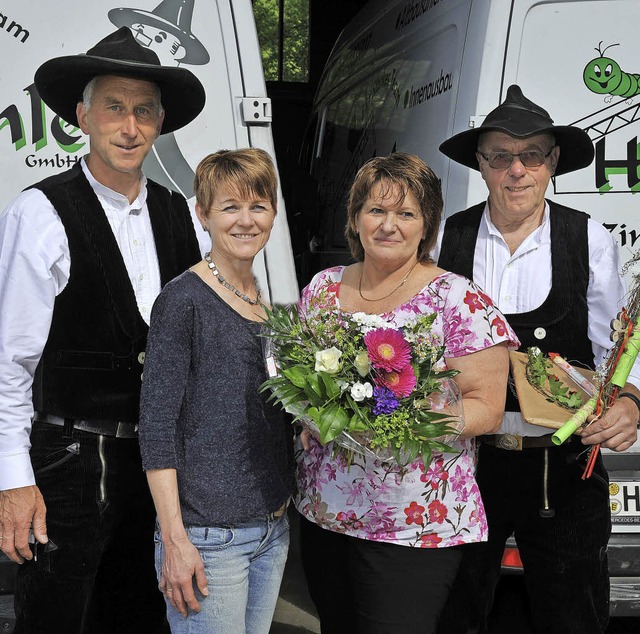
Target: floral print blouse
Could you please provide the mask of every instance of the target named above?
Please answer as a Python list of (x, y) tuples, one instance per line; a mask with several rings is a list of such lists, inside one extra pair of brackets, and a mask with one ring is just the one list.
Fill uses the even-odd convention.
[[(359, 538), (425, 548), (444, 547), (487, 540), (487, 520), (475, 477), (475, 439), (461, 439), (452, 444), (455, 453), (434, 454), (432, 461), (425, 470), (420, 457), (405, 467), (356, 454), (349, 465), (340, 453), (333, 456), (333, 442), (324, 446), (311, 436), (309, 450), (298, 451), (296, 508), (304, 517), (324, 528)], [(431, 331), (440, 336), (445, 347), (444, 357), (458, 357), (479, 351), (505, 341), (514, 349), (519, 345), (517, 337), (490, 298), (468, 279), (452, 273), (444, 273), (433, 280), (408, 302), (379, 317), (399, 328), (418, 314), (437, 314)], [(306, 313), (311, 299), (323, 290), (329, 304), (327, 310), (339, 310), (339, 289), (344, 267), (334, 267), (317, 274), (302, 294), (298, 309)]]

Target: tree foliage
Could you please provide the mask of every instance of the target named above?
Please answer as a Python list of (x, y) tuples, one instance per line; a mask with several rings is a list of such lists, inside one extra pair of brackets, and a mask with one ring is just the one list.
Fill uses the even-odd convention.
[[(279, 81), (302, 82), (308, 81), (309, 69), (309, 0), (254, 0), (253, 6), (260, 44), (265, 77), (269, 81)], [(279, 73), (280, 44), (281, 40), (279, 17), (281, 3), (283, 7), (282, 58), (282, 74)]]

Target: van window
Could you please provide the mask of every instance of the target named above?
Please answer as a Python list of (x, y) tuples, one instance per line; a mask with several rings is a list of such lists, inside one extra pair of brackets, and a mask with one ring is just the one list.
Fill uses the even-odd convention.
[(438, 151), (430, 133), (434, 130), (443, 135), (451, 128), (462, 60), (462, 44), (468, 19), (468, 4), (462, 3), (431, 21), (426, 19), (411, 32), (411, 37), (389, 40), (388, 16), (372, 26), (357, 33), (330, 61), (316, 97), (318, 115), (322, 118), (311, 173), (318, 186), (318, 207), (317, 232), (311, 241), (317, 267), (347, 263), (350, 255), (344, 232), (348, 191), (359, 167), (372, 157), (402, 151), (420, 155), (440, 176), (444, 171), (445, 159)]

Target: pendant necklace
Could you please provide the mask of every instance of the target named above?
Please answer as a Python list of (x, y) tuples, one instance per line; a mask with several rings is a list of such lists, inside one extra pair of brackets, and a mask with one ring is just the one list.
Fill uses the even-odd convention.
[(371, 302), (378, 302), (388, 298), (392, 295), (404, 285), (408, 279), (418, 262), (417, 260), (414, 264), (398, 285), (391, 292), (384, 296), (379, 298), (373, 299), (368, 298), (364, 296), (361, 289), (363, 277), (364, 267), (364, 263), (361, 269), (358, 286), (358, 292), (360, 296), (364, 301)]
[(226, 280), (220, 273), (212, 259), (209, 253), (205, 253), (204, 257), (208, 267), (220, 284), (232, 292), (241, 299), (253, 306), (259, 304), (261, 295), (261, 292), (256, 279), (254, 279), (256, 285), (257, 295), (255, 300), (240, 291)]

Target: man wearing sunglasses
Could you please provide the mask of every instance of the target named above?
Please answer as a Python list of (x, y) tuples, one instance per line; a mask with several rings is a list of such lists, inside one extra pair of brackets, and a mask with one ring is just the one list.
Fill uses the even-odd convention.
[[(610, 347), (610, 322), (620, 308), (625, 293), (616, 244), (604, 227), (583, 213), (544, 199), (551, 177), (588, 167), (594, 156), (592, 141), (581, 128), (555, 125), (547, 112), (524, 96), (519, 86), (510, 86), (505, 101), (489, 114), (480, 127), (452, 136), (439, 149), (452, 160), (480, 171), (489, 191), (488, 200), (448, 218), (440, 240), (438, 266), (472, 278), (494, 300), (518, 335), (524, 349), (535, 345), (544, 352), (557, 352), (576, 365), (593, 368), (605, 358)], [(513, 390), (507, 394), (506, 411), (498, 433), (480, 438), (477, 479), (485, 506), (489, 529), (488, 542), (468, 546), (441, 625), (441, 634), (485, 632), (506, 539), (514, 533), (520, 552), (536, 632), (605, 632), (609, 616), (609, 587), (606, 550), (610, 531), (608, 480), (600, 455), (591, 479), (581, 479), (587, 448), (596, 443), (618, 452), (629, 448), (637, 438), (640, 391), (629, 382), (606, 415), (560, 447), (553, 446), (549, 429), (525, 423)], [(630, 381), (640, 387), (640, 374), (635, 367)]]

